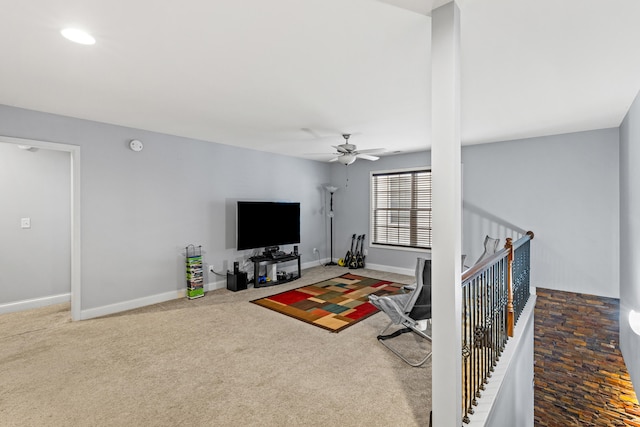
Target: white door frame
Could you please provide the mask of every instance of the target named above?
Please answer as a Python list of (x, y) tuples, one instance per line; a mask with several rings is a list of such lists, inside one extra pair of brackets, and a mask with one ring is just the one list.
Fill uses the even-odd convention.
[(4, 142), (12, 144), (33, 146), (32, 147), (66, 152), (70, 153), (70, 168), (71, 216), (70, 214), (71, 222), (70, 226), (71, 232), (71, 313), (72, 320), (81, 320), (81, 226), (80, 213), (81, 209), (80, 202), (80, 146), (36, 140), (10, 137), (0, 136), (0, 142)]

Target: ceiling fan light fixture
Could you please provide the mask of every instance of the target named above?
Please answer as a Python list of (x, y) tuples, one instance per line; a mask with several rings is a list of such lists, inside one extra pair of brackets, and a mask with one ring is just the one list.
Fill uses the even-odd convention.
[(337, 161), (345, 165), (349, 165), (356, 161), (356, 155), (348, 153), (341, 156), (337, 159)]

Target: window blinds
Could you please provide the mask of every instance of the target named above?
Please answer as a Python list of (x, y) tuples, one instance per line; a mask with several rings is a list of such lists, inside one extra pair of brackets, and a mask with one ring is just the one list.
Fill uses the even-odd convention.
[(371, 177), (372, 229), (372, 244), (426, 249), (431, 248), (432, 205), (431, 190), (431, 171), (427, 169), (411, 171), (372, 173)]

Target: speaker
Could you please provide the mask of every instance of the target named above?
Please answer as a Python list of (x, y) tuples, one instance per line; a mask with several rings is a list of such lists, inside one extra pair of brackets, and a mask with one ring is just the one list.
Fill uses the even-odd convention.
[(238, 272), (236, 275), (229, 272), (227, 274), (227, 289), (235, 292), (241, 290), (247, 289), (247, 272)]
[(293, 250), (294, 255), (298, 255), (298, 247), (296, 244), (294, 247), (294, 252)]
[(234, 267), (233, 271), (236, 276), (239, 272), (239, 262), (234, 262)]

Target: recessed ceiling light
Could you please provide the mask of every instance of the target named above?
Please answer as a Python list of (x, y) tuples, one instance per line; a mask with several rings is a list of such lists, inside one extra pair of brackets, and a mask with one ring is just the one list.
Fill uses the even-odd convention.
[(69, 40), (80, 44), (87, 45), (92, 45), (96, 42), (95, 38), (86, 32), (82, 30), (74, 28), (66, 28), (61, 31), (62, 35)]

